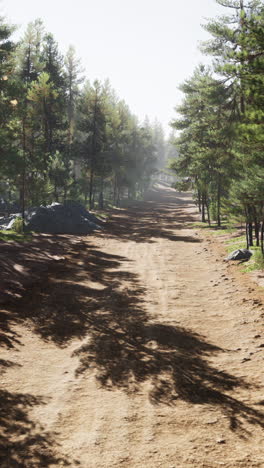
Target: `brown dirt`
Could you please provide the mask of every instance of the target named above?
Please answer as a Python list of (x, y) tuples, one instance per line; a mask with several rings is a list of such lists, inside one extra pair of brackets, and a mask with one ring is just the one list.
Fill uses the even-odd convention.
[[(239, 278), (233, 267), (223, 262), (223, 256), (209, 240), (205, 240), (185, 224), (195, 217), (195, 210), (189, 195), (177, 194), (171, 189), (160, 187), (150, 193), (147, 201), (114, 213), (108, 228), (96, 236), (64, 238), (63, 254), (67, 259), (53, 266), (48, 275), (18, 302), (8, 304), (0, 311), (4, 323), (3, 346), (0, 363), (3, 371), (0, 422), (2, 428), (0, 458), (0, 467), (60, 467), (106, 468), (113, 467), (181, 468), (196, 467), (213, 468), (221, 466), (235, 468), (264, 467), (264, 414), (263, 379), (264, 345), (262, 299), (250, 284)], [(61, 248), (61, 237), (54, 239)]]

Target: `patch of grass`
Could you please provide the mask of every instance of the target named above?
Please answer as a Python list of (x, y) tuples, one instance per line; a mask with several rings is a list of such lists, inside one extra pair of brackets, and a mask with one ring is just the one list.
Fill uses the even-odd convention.
[(246, 248), (246, 240), (244, 235), (238, 237), (236, 237), (226, 240), (226, 246), (228, 253), (229, 253), (235, 250)]
[(221, 236), (222, 235), (235, 233), (237, 229), (236, 227), (232, 226), (225, 226), (227, 227), (214, 228), (213, 233), (213, 235)]
[(199, 222), (193, 222), (195, 223), (191, 223), (187, 224), (191, 227), (195, 227), (194, 228), (196, 227), (201, 228), (210, 229), (210, 227), (207, 223)]
[(219, 227), (213, 223), (212, 223), (210, 227), (207, 223), (199, 222), (190, 223), (189, 227), (192, 227), (202, 229), (206, 229), (210, 234), (215, 235), (223, 235), (227, 233), (231, 233), (236, 232), (237, 228), (233, 223), (230, 223), (226, 221), (223, 221), (221, 227)]
[(253, 251), (253, 255), (249, 261), (243, 265), (242, 271), (245, 272), (249, 272), (257, 270), (264, 270), (264, 258), (259, 247), (250, 247), (250, 251), (251, 249)]
[(0, 230), (0, 239), (1, 241), (10, 242), (28, 242), (32, 240), (32, 235), (29, 233), (16, 233), (15, 231), (9, 230)]
[[(246, 273), (249, 272), (256, 270), (263, 270), (264, 268), (264, 259), (261, 252), (260, 247), (255, 246), (251, 246), (249, 249), (253, 254), (249, 261), (241, 264), (241, 270)], [(246, 242), (245, 235), (227, 240), (225, 244), (228, 254), (236, 250), (246, 248)]]
[[(237, 235), (225, 238), (223, 244), (228, 254), (234, 251), (239, 249), (243, 249), (247, 247), (246, 242), (246, 238), (245, 234), (239, 236), (239, 234), (243, 229), (243, 225), (242, 227), (238, 224), (238, 220), (228, 221), (227, 220), (222, 222), (222, 225), (219, 229), (214, 223), (210, 226), (206, 223), (198, 222), (190, 223), (189, 226), (194, 228), (205, 229), (207, 234), (214, 236), (222, 236), (228, 234), (232, 234), (237, 233)], [(261, 252), (260, 247), (255, 246), (251, 246), (249, 249), (253, 254), (249, 261), (241, 264), (239, 266), (243, 272), (247, 273), (256, 270), (264, 270), (264, 259)]]

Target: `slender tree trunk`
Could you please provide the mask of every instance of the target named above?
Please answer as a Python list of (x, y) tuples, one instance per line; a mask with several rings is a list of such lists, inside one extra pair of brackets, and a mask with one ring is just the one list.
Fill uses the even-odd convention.
[(254, 205), (254, 227), (256, 243), (256, 246), (259, 246), (260, 244), (259, 233), (260, 235), (260, 224), (258, 220), (256, 207)]
[(206, 196), (206, 201), (205, 201), (207, 212), (207, 217), (209, 226), (211, 226), (210, 211), (209, 206), (209, 202), (207, 197)]
[(199, 189), (197, 193), (198, 199), (198, 205), (199, 213), (201, 213), (201, 193)]
[(253, 220), (252, 211), (252, 206), (248, 206), (248, 240), (249, 246), (253, 246), (253, 227), (252, 218)]
[(247, 247), (245, 248), (249, 249), (249, 235), (248, 222), (246, 222), (246, 241)]
[(249, 246), (253, 246), (254, 245), (253, 242), (253, 227), (252, 222), (249, 222), (248, 225), (248, 230), (249, 242)]
[(264, 220), (263, 218), (261, 225), (261, 231), (260, 238), (261, 250), (263, 257), (264, 255)]
[(93, 162), (92, 164), (90, 173), (89, 188), (89, 209), (90, 211), (93, 207), (93, 183), (94, 175), (93, 166)]
[(220, 175), (218, 179), (217, 196), (217, 226), (220, 227), (221, 227), (221, 178)]
[(104, 207), (104, 181), (103, 177), (101, 177), (100, 190), (98, 198), (98, 203), (99, 209), (103, 209)]
[(114, 187), (113, 198), (113, 202), (115, 206), (117, 202), (117, 176), (115, 173), (114, 182)]
[(201, 202), (201, 208), (202, 222), (206, 222), (205, 215), (205, 196), (203, 192)]
[(246, 225), (246, 231), (247, 245), (247, 249), (251, 246), (253, 246), (253, 227), (251, 213), (251, 208), (249, 205), (246, 209), (245, 207)]

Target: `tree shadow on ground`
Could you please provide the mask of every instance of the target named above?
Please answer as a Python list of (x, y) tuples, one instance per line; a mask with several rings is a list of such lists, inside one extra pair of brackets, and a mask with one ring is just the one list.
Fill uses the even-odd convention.
[(0, 241), (0, 269), (1, 273), (0, 282), (0, 304), (20, 299), (31, 286), (31, 285), (41, 281), (49, 272), (60, 259), (66, 251), (74, 250), (75, 243), (80, 241), (77, 236), (63, 235), (36, 234), (32, 236), (31, 240), (22, 244), (15, 242), (6, 242)]
[[(112, 292), (118, 285), (134, 279), (135, 275), (122, 271), (116, 272), (116, 270), (125, 257), (118, 255), (111, 255), (95, 249), (90, 245), (80, 243), (77, 247), (72, 258), (68, 258), (65, 264), (57, 265), (56, 272), (50, 275), (42, 285), (38, 284), (16, 304), (9, 304), (8, 309), (9, 316), (21, 323), (26, 323), (45, 340), (50, 340), (60, 346), (65, 346), (74, 338), (82, 339), (91, 330), (91, 319), (101, 323), (104, 312), (104, 304), (118, 300), (122, 306), (123, 300), (123, 294), (118, 297), (112, 297)], [(138, 290), (131, 304), (138, 301), (138, 295), (144, 291)]]
[(250, 388), (246, 382), (223, 371), (218, 370), (208, 363), (208, 357), (223, 350), (207, 342), (200, 336), (180, 327), (151, 322), (148, 316), (143, 309), (142, 296), (144, 292), (136, 286), (137, 282), (133, 277), (133, 287), (126, 290), (120, 291), (117, 284), (109, 291), (109, 295), (100, 305), (100, 318), (90, 310), (88, 315), (90, 324), (89, 341), (74, 353), (80, 357), (80, 365), (77, 371), (77, 376), (89, 370), (94, 370), (100, 385), (107, 389), (113, 390), (117, 388), (122, 389), (127, 392), (136, 392), (144, 382), (148, 382), (151, 387), (149, 394), (150, 401), (155, 404), (175, 405), (179, 399), (189, 403), (211, 405), (221, 408), (228, 417), (230, 422), (230, 429), (245, 434), (244, 422), (264, 426), (264, 414), (244, 404), (228, 394), (237, 388)]
[(146, 293), (139, 280), (138, 276), (131, 272), (122, 270), (122, 262), (129, 262), (124, 256), (108, 254), (81, 243), (76, 246), (73, 256), (63, 265), (58, 265), (55, 275), (50, 277), (46, 284), (26, 297), (15, 307), (14, 312), (45, 340), (50, 340), (60, 346), (65, 346), (74, 338), (84, 339), (88, 335), (87, 343), (74, 353), (80, 357), (80, 364), (77, 371), (78, 376), (89, 370), (93, 370), (99, 382), (104, 388), (113, 390), (117, 388), (127, 392), (135, 392), (147, 381), (150, 387), (149, 398), (153, 404), (175, 405), (180, 400), (193, 404), (203, 404), (218, 407), (228, 416), (231, 429), (244, 436), (246, 432), (246, 423), (256, 424), (264, 427), (264, 414), (259, 411), (236, 399), (233, 392), (251, 387), (244, 380), (216, 368), (209, 362), (212, 355), (224, 351), (191, 331), (183, 328), (153, 321), (146, 311), (144, 300)]
[[(11, 393), (5, 390), (0, 390), (0, 464), (1, 468), (29, 468), (57, 466), (74, 466), (79, 464), (77, 460), (71, 462), (60, 454), (60, 448), (55, 441), (56, 434), (45, 431), (41, 425), (34, 423), (30, 416), (30, 411), (36, 406), (46, 404), (42, 397), (37, 397), (29, 394), (19, 393)], [(19, 366), (13, 362), (0, 360), (0, 372), (6, 371), (8, 367)]]
[[(248, 423), (264, 427), (264, 414), (233, 397), (236, 390), (250, 388), (244, 380), (216, 368), (209, 361), (213, 355), (224, 351), (189, 330), (159, 322), (149, 316), (145, 309), (144, 299), (146, 292), (137, 275), (121, 268), (123, 263), (128, 264), (129, 260), (121, 255), (113, 255), (99, 250), (86, 241), (78, 240), (67, 253), (67, 261), (56, 265), (44, 282), (35, 286), (17, 305), (11, 304), (5, 310), (6, 327), (9, 332), (16, 323), (25, 323), (44, 340), (49, 340), (59, 346), (65, 346), (74, 338), (83, 339), (88, 336), (87, 342), (74, 353), (80, 358), (80, 364), (77, 370), (78, 377), (90, 370), (94, 371), (99, 383), (103, 388), (111, 390), (120, 389), (126, 392), (137, 392), (143, 383), (148, 383), (150, 401), (154, 404), (175, 405), (180, 400), (193, 404), (203, 404), (219, 408), (228, 416), (231, 429), (242, 435), (246, 434)], [(4, 407), (9, 408), (10, 418), (2, 421), (3, 427), (6, 423), (11, 430), (4, 430), (7, 447), (11, 439), (12, 426), (16, 427), (16, 421), (24, 418), (25, 437), (31, 440), (31, 422), (27, 423), (28, 409), (34, 404), (42, 404), (36, 399), (23, 400), (23, 396), (3, 394)], [(53, 440), (51, 435), (43, 434), (44, 440), (43, 444), (52, 448)], [(8, 340), (16, 344), (8, 333)], [(22, 415), (15, 413), (22, 408)], [(27, 466), (45, 466), (28, 464)], [(20, 453), (19, 446), (16, 453)], [(13, 339), (20, 338), (14, 335)]]
[(122, 239), (122, 241), (129, 241), (153, 243), (156, 239), (161, 238), (167, 239), (172, 241), (193, 242), (201, 242), (195, 235), (185, 234), (181, 236), (175, 234), (174, 230), (186, 229), (188, 224), (197, 221), (197, 216), (194, 212), (194, 203), (190, 194), (181, 194), (171, 189), (162, 190), (153, 188), (146, 195), (144, 201), (132, 201), (125, 210), (111, 210), (111, 221), (105, 227), (105, 233), (110, 237), (116, 237)]
[(58, 454), (59, 446), (54, 442), (55, 434), (45, 432), (41, 426), (37, 425), (30, 419), (29, 412), (35, 405), (39, 405), (44, 403), (42, 399), (29, 394), (15, 393), (10, 393), (6, 391), (0, 390), (0, 425), (1, 429), (0, 440), (0, 464), (1, 468), (21, 468), (23, 467), (30, 468), (56, 466), (74, 466), (65, 457)]

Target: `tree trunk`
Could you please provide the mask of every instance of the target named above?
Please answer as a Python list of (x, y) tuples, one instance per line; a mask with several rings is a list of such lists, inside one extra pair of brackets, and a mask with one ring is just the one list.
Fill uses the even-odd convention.
[(208, 223), (210, 227), (211, 225), (210, 212), (208, 199), (206, 196), (206, 202), (205, 200), (207, 212)]
[(205, 215), (205, 198), (204, 194), (202, 194), (201, 207), (202, 222), (206, 222)]
[(218, 179), (217, 197), (217, 226), (220, 227), (221, 227), (221, 186), (220, 175)]
[(101, 181), (100, 186), (101, 184), (98, 200), (99, 209), (104, 209), (104, 179), (105, 178), (101, 177)]
[(255, 220), (254, 226), (255, 230), (256, 246), (259, 246), (260, 244), (259, 234), (260, 232), (260, 225), (258, 221), (259, 220)]
[(263, 257), (264, 255), (264, 219), (262, 220), (261, 229), (260, 242), (261, 246), (261, 250)]
[(248, 222), (246, 222), (246, 241), (247, 247), (245, 248), (249, 249), (249, 235)]
[(252, 222), (249, 222), (248, 225), (248, 232), (249, 242), (249, 246), (253, 246), (254, 245), (253, 242), (253, 227)]
[(91, 167), (90, 177), (89, 184), (89, 209), (90, 211), (93, 207), (93, 177), (94, 179), (93, 167)]
[(260, 244), (259, 240), (260, 224), (257, 217), (257, 211), (255, 206), (254, 209), (254, 227), (256, 243), (256, 246), (259, 246)]
[(198, 205), (199, 213), (201, 213), (201, 194), (199, 189), (197, 193), (198, 199)]

